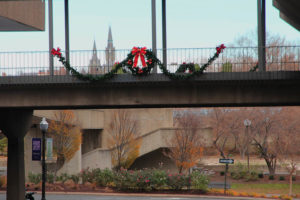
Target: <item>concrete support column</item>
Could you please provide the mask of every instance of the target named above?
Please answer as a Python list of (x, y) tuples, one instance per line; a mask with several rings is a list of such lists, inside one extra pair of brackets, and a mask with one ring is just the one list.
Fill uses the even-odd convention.
[(9, 138), (8, 141), (8, 152), (7, 173), (7, 200), (19, 200), (24, 199), (25, 189), (25, 176), (24, 155), (24, 138), (20, 136), (19, 138)]
[(25, 194), (25, 177), (24, 154), (24, 137), (29, 129), (31, 124), (33, 110), (13, 109), (11, 110), (0, 110), (0, 128), (5, 135), (7, 136), (8, 140), (8, 151), (7, 174), (7, 195), (6, 200), (24, 200)]

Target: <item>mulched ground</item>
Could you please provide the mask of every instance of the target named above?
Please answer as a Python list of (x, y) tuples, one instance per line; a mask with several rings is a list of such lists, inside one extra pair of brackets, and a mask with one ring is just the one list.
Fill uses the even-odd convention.
[[(233, 183), (250, 183), (248, 184), (255, 183), (268, 183), (272, 184), (279, 183), (284, 183), (289, 184), (289, 176), (287, 175), (276, 175), (274, 176), (274, 180), (269, 180), (269, 176), (265, 174), (263, 178), (259, 178), (255, 181), (247, 181), (242, 179), (238, 180), (232, 179), (231, 175), (230, 177), (230, 172), (229, 174), (228, 172), (227, 177), (228, 182)], [(224, 182), (224, 178), (226, 177), (220, 175), (219, 173), (215, 173), (215, 174), (209, 176), (210, 181), (215, 182)], [(300, 176), (296, 176), (296, 180), (292, 182), (295, 183), (296, 183), (300, 184)], [(285, 180), (279, 180), (280, 176), (283, 176)]]

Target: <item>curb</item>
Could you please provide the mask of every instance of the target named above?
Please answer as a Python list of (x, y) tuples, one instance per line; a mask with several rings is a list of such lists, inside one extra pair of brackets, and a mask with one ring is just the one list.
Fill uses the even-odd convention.
[[(45, 193), (47, 194), (56, 195), (84, 195), (103, 196), (123, 196), (142, 197), (179, 197), (198, 198), (209, 198), (226, 199), (245, 200), (260, 200), (273, 199), (271, 198), (264, 198), (244, 197), (224, 196), (208, 195), (204, 195), (184, 194), (154, 194), (148, 193), (150, 194), (144, 193), (112, 193), (94, 192), (60, 192), (50, 191)], [(41, 191), (33, 191), (37, 194), (41, 194)], [(5, 191), (0, 191), (0, 194), (4, 194), (7, 192)]]

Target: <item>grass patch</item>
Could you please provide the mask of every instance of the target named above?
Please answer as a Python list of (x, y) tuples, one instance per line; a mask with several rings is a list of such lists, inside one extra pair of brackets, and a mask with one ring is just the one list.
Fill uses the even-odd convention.
[[(282, 183), (270, 184), (264, 184), (256, 183), (252, 184), (246, 183), (248, 184), (238, 183), (233, 183), (231, 186), (232, 189), (239, 192), (251, 192), (269, 194), (288, 194), (289, 190), (289, 184)], [(300, 184), (293, 184), (293, 194), (300, 194)]]

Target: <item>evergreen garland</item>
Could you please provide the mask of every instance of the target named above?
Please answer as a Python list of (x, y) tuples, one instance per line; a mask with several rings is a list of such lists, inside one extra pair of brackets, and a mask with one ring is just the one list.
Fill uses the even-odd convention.
[(258, 63), (250, 69), (249, 72), (256, 72), (256, 71), (258, 68)]
[(188, 71), (189, 69), (189, 73), (191, 73), (195, 71), (195, 65), (192, 63), (184, 63), (180, 65), (178, 69), (177, 69), (175, 73), (185, 73), (187, 69)]
[[(115, 67), (109, 72), (105, 74), (101, 75), (97, 75), (83, 74), (78, 71), (69, 65), (71, 64), (65, 60), (61, 53), (59, 48), (52, 50), (51, 54), (59, 58), (59, 60), (69, 72), (76, 77), (81, 80), (88, 81), (102, 81), (111, 79), (117, 72), (120, 68), (125, 72), (127, 68), (133, 75), (140, 76), (145, 76), (149, 74), (156, 64), (162, 70), (163, 74), (167, 76), (173, 80), (186, 80), (193, 77), (203, 73), (210, 64), (219, 57), (219, 54), (226, 48), (223, 44), (216, 48), (216, 53), (212, 57), (208, 59), (208, 62), (200, 67), (197, 71), (193, 63), (188, 64), (184, 63), (179, 67), (175, 73), (171, 73), (161, 62), (153, 53), (152, 51), (146, 49), (145, 47), (141, 48), (134, 47), (130, 53), (128, 54), (126, 59), (119, 63), (116, 63)], [(142, 59), (142, 68), (137, 66), (137, 59)], [(187, 69), (190, 73), (185, 73)]]
[[(202, 65), (199, 70), (195, 70), (194, 64), (183, 65), (181, 69), (180, 68), (181, 72), (184, 68), (187, 68), (191, 70), (190, 73), (186, 74), (183, 73), (181, 74), (176, 73), (172, 73), (158, 60), (157, 59), (157, 63), (159, 67), (162, 71), (164, 75), (168, 76), (170, 79), (175, 80), (186, 80), (195, 76), (198, 75), (202, 74), (211, 63), (219, 57), (219, 53), (217, 52), (216, 52), (213, 57), (209, 58), (207, 63)], [(193, 66), (191, 69), (190, 65), (194, 65)]]

